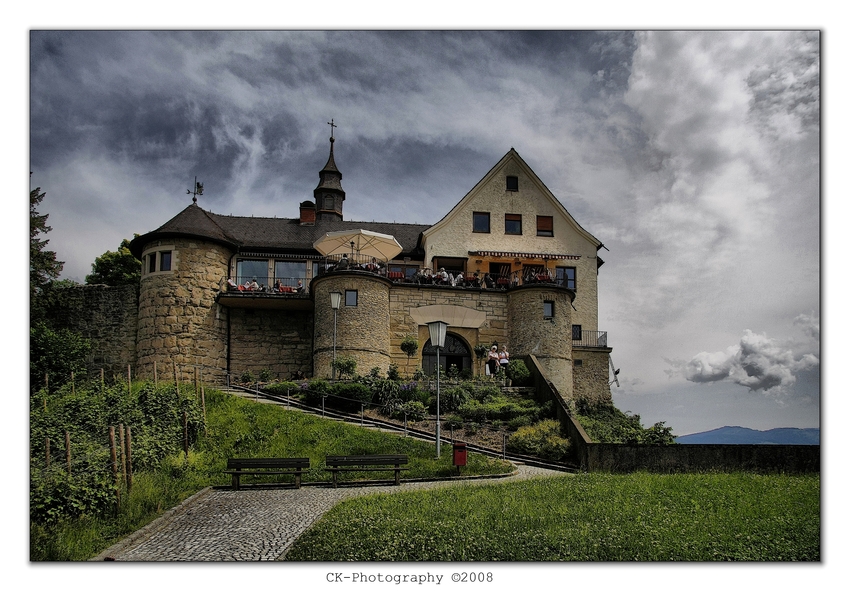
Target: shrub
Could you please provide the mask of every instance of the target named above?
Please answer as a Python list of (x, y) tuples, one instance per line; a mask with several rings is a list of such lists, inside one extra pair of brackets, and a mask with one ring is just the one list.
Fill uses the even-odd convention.
[(486, 420), (488, 417), (487, 407), (475, 400), (471, 400), (464, 403), (458, 410), (458, 414), (462, 417), (464, 421), (482, 422)]
[(522, 427), (529, 426), (533, 423), (530, 417), (525, 415), (523, 416), (519, 416), (509, 420), (507, 423), (508, 430), (515, 431)]
[(47, 374), (50, 390), (54, 390), (57, 386), (70, 380), (72, 371), (77, 377), (84, 376), (86, 369), (86, 360), (91, 349), (91, 342), (75, 332), (65, 329), (54, 330), (44, 323), (38, 323), (30, 328), (30, 386), (32, 392), (43, 386)]
[(441, 392), (441, 398), (440, 403), (441, 407), (441, 411), (450, 412), (458, 410), (468, 399), (468, 393), (464, 388), (457, 386), (455, 387), (447, 388)]
[(31, 464), (30, 477), (30, 518), (32, 522), (44, 524), (54, 523), (62, 519), (84, 517), (93, 517), (106, 512), (115, 502), (115, 483), (109, 472), (104, 470), (77, 470), (69, 477), (62, 466), (55, 465), (48, 469), (41, 469)]
[(328, 381), (320, 378), (314, 378), (306, 384), (306, 389), (302, 389), (304, 402), (311, 406), (321, 406), (323, 398), (328, 395), (330, 389), (330, 385)]
[(674, 444), (671, 427), (665, 427), (662, 421), (647, 429), (642, 426), (640, 420), (640, 415), (624, 413), (618, 409), (610, 402), (602, 402), (594, 403), (581, 399), (576, 402), (578, 420), (589, 436), (593, 441), (603, 443), (648, 444)]
[(340, 379), (347, 377), (353, 378), (356, 374), (357, 363), (355, 358), (351, 356), (345, 355), (337, 358), (332, 364), (336, 370)]
[(277, 395), (296, 395), (302, 391), (300, 384), (289, 381), (283, 381), (285, 382), (280, 382), (269, 384), (264, 387), (264, 391)]
[(531, 375), (524, 361), (520, 359), (514, 359), (509, 362), (506, 369), (507, 377), (512, 380), (512, 385), (517, 386), (524, 386), (530, 381)]
[(254, 380), (253, 374), (248, 370), (246, 370), (240, 375), (239, 382), (243, 384), (249, 383), (252, 383)]
[(454, 415), (449, 415), (442, 419), (443, 426), (446, 428), (460, 429), (463, 425), (463, 421), (461, 417), (453, 414)]
[(419, 401), (409, 401), (400, 405), (395, 411), (392, 416), (397, 419), (403, 419), (406, 414), (408, 420), (417, 421), (423, 420), (427, 415), (427, 410), (424, 404)]
[(267, 369), (262, 369), (259, 374), (259, 380), (262, 382), (270, 382), (273, 378), (271, 371)]
[(507, 449), (512, 452), (559, 461), (567, 460), (570, 453), (570, 441), (560, 435), (560, 424), (555, 420), (545, 420), (534, 425), (521, 427), (513, 434), (509, 438), (507, 442)]
[(388, 368), (387, 375), (387, 379), (395, 381), (399, 381), (401, 378), (398, 368), (397, 364), (390, 364)]
[(355, 411), (359, 411), (362, 404), (367, 404), (371, 402), (373, 394), (372, 389), (366, 385), (361, 383), (354, 382), (352, 383), (337, 383), (330, 389), (330, 393), (333, 397), (325, 404), (330, 404), (331, 406), (342, 410)]

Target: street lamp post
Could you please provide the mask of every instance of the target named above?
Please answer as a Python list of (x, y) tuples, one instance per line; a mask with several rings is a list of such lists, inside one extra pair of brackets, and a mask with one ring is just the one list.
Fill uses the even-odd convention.
[(330, 292), (331, 306), (334, 311), (334, 322), (333, 345), (332, 377), (332, 380), (335, 380), (336, 350), (337, 328), (337, 312), (340, 306), (342, 294), (339, 292)]
[(446, 329), (448, 324), (442, 321), (434, 321), (427, 323), (429, 330), (431, 343), (437, 350), (437, 392), (436, 441), (436, 459), (440, 459), (441, 454), (440, 449), (441, 444), (440, 423), (440, 362), (439, 355), (440, 349), (444, 347), (446, 334)]

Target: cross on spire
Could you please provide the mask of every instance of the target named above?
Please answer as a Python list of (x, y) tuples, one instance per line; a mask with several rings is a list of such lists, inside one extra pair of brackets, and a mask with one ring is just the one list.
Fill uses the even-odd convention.
[(333, 139), (334, 133), (334, 128), (339, 126), (336, 126), (333, 121), (333, 117), (331, 121), (331, 122), (326, 123), (331, 126), (332, 130), (331, 137), (331, 139)]

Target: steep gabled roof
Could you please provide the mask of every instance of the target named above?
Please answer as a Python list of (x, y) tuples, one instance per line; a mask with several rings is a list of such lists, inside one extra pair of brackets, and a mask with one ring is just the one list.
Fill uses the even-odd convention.
[(515, 149), (511, 148), (503, 157), (441, 220), (422, 233), (426, 238), (464, 209), (465, 205), (480, 189), (488, 183), (512, 160), (520, 166), (528, 177), (537, 185), (543, 195), (548, 198), (564, 217), (576, 230), (580, 234), (586, 237), (598, 249), (603, 246), (601, 242), (581, 226), (522, 158)]

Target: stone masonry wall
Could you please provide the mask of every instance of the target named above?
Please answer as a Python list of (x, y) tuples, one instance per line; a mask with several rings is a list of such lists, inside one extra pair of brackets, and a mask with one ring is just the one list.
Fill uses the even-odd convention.
[(611, 391), (608, 384), (609, 378), (609, 356), (611, 349), (598, 350), (583, 348), (573, 348), (573, 368), (574, 398), (586, 400), (593, 402), (611, 402)]
[(222, 309), (215, 301), (221, 279), (226, 275), (231, 252), (224, 247), (203, 241), (182, 239), (168, 242), (172, 249), (172, 271), (148, 274), (141, 279), (138, 316), (137, 373), (141, 378), (153, 378), (155, 361), (157, 374), (163, 377), (173, 377), (173, 363), (177, 365), (181, 381), (193, 378), (195, 366), (201, 370), (205, 381), (222, 383), (225, 378), (227, 333), (226, 328), (227, 310)]
[[(330, 306), (330, 292), (337, 291), (343, 294), (341, 306), (337, 312), (336, 351), (337, 358), (344, 355), (351, 356), (357, 361), (357, 374), (367, 374), (371, 368), (377, 367), (384, 376), (391, 362), (390, 351), (390, 281), (374, 275), (354, 272), (329, 274), (315, 279), (311, 285), (315, 309), (315, 331), (313, 351), (313, 374), (317, 377), (330, 378), (332, 374), (334, 327), (334, 312)], [(345, 290), (357, 290), (357, 306), (346, 306)]]
[(126, 375), (128, 364), (132, 366), (136, 364), (136, 352), (138, 295), (136, 286), (80, 285), (57, 290), (56, 306), (49, 311), (57, 328), (66, 328), (78, 332), (91, 341), (92, 349), (87, 365), (90, 373), (99, 373), (102, 368), (106, 375)]
[[(490, 344), (496, 342), (507, 346), (512, 355), (520, 356), (525, 353), (515, 353), (508, 338), (508, 322), (506, 306), (507, 295), (504, 291), (462, 290), (456, 288), (426, 287), (421, 288), (415, 285), (395, 284), (390, 293), (390, 355), (403, 374), (411, 374), (422, 365), (421, 350), (429, 338), (428, 326), (419, 326), (410, 315), (411, 310), (420, 307), (438, 305), (454, 305), (467, 307), (487, 314), (485, 322), (478, 329), (462, 328), (449, 326), (448, 331), (461, 337), (469, 346), (476, 373), (482, 372), (482, 368), (476, 359), (472, 348), (479, 343)], [(419, 340), (419, 352), (409, 360), (401, 348), (401, 342), (408, 333), (413, 335)]]
[(302, 372), (309, 377), (312, 372), (313, 313), (304, 311), (231, 309), (230, 345), (231, 349), (230, 370), (232, 379), (238, 379), (246, 371), (250, 371), (255, 379), (264, 368), (270, 371), (274, 379), (289, 380), (294, 372)]
[[(546, 376), (555, 386), (565, 400), (571, 399), (573, 395), (571, 321), (571, 300), (572, 292), (562, 288), (548, 287), (543, 284), (535, 284), (510, 291), (508, 297), (508, 313), (510, 321), (510, 339), (516, 351), (515, 357), (533, 353), (546, 372)], [(553, 302), (554, 314), (552, 318), (544, 318), (544, 304), (547, 300)]]

